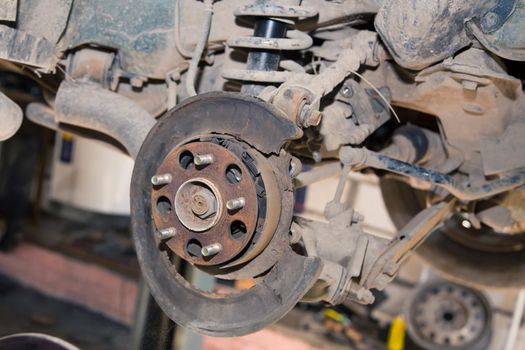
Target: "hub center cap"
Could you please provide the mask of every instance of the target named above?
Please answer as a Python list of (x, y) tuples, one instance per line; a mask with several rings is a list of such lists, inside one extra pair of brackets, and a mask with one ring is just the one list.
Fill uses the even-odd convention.
[(223, 202), (219, 191), (216, 186), (210, 181), (204, 178), (195, 178), (187, 181), (181, 185), (175, 196), (175, 212), (181, 223), (188, 229), (199, 232), (206, 231), (215, 225), (221, 217)]

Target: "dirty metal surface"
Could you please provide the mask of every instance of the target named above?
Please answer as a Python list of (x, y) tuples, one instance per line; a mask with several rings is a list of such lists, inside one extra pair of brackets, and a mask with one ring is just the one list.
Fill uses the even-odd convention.
[[(507, 12), (511, 5), (512, 6), (510, 14), (504, 13), (489, 12), (487, 15), (492, 14), (491, 18), (495, 25), (490, 27), (484, 32), (483, 22), (479, 25), (474, 21), (469, 21), (467, 24), (468, 29), (485, 48), (499, 56), (503, 57), (510, 60), (521, 61), (525, 61), (525, 32), (523, 29), (523, 22), (525, 18), (525, 3), (517, 0), (515, 4), (510, 4), (506, 5)], [(501, 3), (512, 3), (515, 1), (509, 0), (501, 0)]]
[[(257, 162), (257, 168), (260, 173), (264, 183), (265, 209), (264, 214), (264, 222), (257, 224), (263, 226), (260, 232), (257, 232), (251, 247), (241, 256), (236, 259), (235, 264), (240, 264), (248, 262), (256, 257), (267, 247), (277, 230), (283, 208), (282, 199), (286, 197), (280, 194), (280, 187), (275, 176), (280, 172), (272, 167), (272, 160), (269, 161), (260, 154), (255, 153), (254, 155)], [(233, 264), (226, 264), (223, 268), (233, 266)]]
[(71, 7), (74, 0), (40, 0), (36, 1), (28, 0), (18, 0), (18, 13), (16, 27), (19, 30), (27, 32), (37, 36), (45, 38), (54, 44), (58, 43), (68, 23)]
[[(187, 228), (173, 210), (166, 211), (153, 210), (153, 218), (157, 228), (175, 227), (176, 235), (165, 242), (177, 255), (193, 263), (200, 265), (215, 265), (223, 263), (232, 259), (242, 251), (251, 239), (256, 227), (258, 212), (257, 195), (254, 184), (245, 165), (234, 155), (226, 149), (218, 145), (207, 142), (194, 142), (183, 145), (172, 151), (165, 159), (158, 169), (157, 174), (172, 174), (173, 180), (170, 184), (156, 186), (152, 192), (152, 207), (159, 207), (154, 203), (159, 203), (163, 199), (172, 203), (171, 207), (175, 208), (175, 200), (177, 192), (186, 181), (202, 178), (212, 182), (218, 192), (217, 213), (203, 220), (196, 215), (191, 219), (199, 222), (211, 221), (212, 226), (201, 232)], [(224, 249), (216, 255), (205, 257), (200, 254), (193, 254), (186, 249), (190, 242), (202, 247), (219, 242)], [(201, 154), (211, 154), (216, 159), (212, 164), (197, 166), (193, 163), (186, 165), (181, 164), (180, 158), (189, 151), (193, 156)], [(225, 206), (228, 200), (242, 197), (246, 199), (244, 207), (237, 210), (228, 210)], [(226, 176), (227, 170), (234, 165), (241, 171), (238, 182), (230, 183)], [(235, 222), (243, 223), (245, 228), (245, 234), (240, 233), (233, 235), (232, 228)], [(192, 205), (191, 201), (194, 196), (185, 196), (180, 198), (188, 208)]]
[(16, 21), (18, 0), (1, 0), (0, 3), (0, 20), (3, 21)]
[(66, 49), (77, 47), (93, 42), (97, 44), (119, 50), (120, 63), (122, 68), (127, 71), (146, 76), (155, 77), (163, 77), (168, 70), (173, 69), (173, 65), (166, 60), (165, 55), (167, 50), (176, 51), (173, 45), (173, 23), (175, 2), (134, 0), (130, 1), (81, 0), (74, 1), (71, 11), (69, 25), (66, 30), (62, 43)]
[(71, 58), (70, 62), (67, 66), (67, 70), (71, 77), (75, 79), (82, 79), (86, 78), (90, 80), (98, 83), (105, 87), (109, 86), (111, 82), (111, 76), (110, 71), (115, 55), (114, 53), (110, 53), (88, 48), (77, 51)]
[[(483, 168), (485, 174), (495, 174), (512, 170), (525, 164), (525, 140), (522, 136), (525, 131), (525, 122), (517, 122), (509, 125), (502, 136), (498, 139), (486, 138), (481, 138), (480, 147), (483, 158)], [(503, 157), (500, 155), (508, 155)]]
[[(206, 135), (216, 124), (219, 132), (229, 135), (235, 135), (259, 150), (276, 151), (269, 158), (289, 160), (281, 152), (280, 148), (289, 137), (296, 134), (288, 132), (296, 129), (290, 121), (282, 120), (260, 101), (251, 97), (220, 93), (214, 93), (196, 97), (170, 111), (155, 125), (146, 139), (137, 157), (131, 185), (133, 235), (143, 273), (153, 295), (158, 303), (170, 318), (182, 325), (204, 334), (219, 336), (238, 336), (260, 329), (284, 316), (317, 280), (322, 265), (319, 259), (300, 256), (293, 252), (287, 244), (292, 212), (282, 211), (277, 228), (267, 248), (243, 267), (250, 266), (252, 272), (269, 272), (258, 280), (256, 286), (241, 292), (227, 295), (211, 294), (196, 289), (177, 272), (166, 252), (159, 250), (158, 241), (153, 238), (156, 231), (153, 221), (153, 209), (151, 205), (152, 186), (150, 181), (172, 149), (193, 139), (198, 135)], [(293, 195), (289, 171), (289, 162), (274, 161), (271, 170), (279, 172), (276, 181), (283, 194), (283, 206), (292, 209)], [(273, 145), (269, 140), (278, 140)], [(276, 128), (276, 122), (283, 126)], [(250, 265), (257, 260), (255, 266)]]
[[(293, 205), (294, 201), (293, 188), (289, 173), (290, 156), (283, 152), (278, 156), (271, 156), (266, 164), (260, 167), (261, 173), (265, 180), (267, 201), (267, 213), (262, 232), (253, 248), (235, 261), (243, 264), (235, 266), (228, 264), (212, 271), (211, 272), (218, 277), (229, 280), (248, 278), (262, 274), (280, 258), (290, 243), (289, 235), (291, 222), (293, 215)], [(275, 174), (271, 178), (267, 174)]]
[[(375, 20), (375, 27), (398, 64), (408, 69), (421, 69), (450, 56), (462, 48), (470, 44), (471, 40), (467, 34), (464, 23), (466, 19), (482, 16), (493, 4), (494, 0), (459, 0), (447, 1), (395, 0), (387, 3), (380, 9)], [(402, 32), (398, 28), (403, 28)]]
[[(475, 288), (491, 288), (495, 289), (510, 288), (521, 289), (525, 284), (525, 256), (523, 235), (505, 235), (497, 234), (485, 225), (479, 230), (473, 228), (467, 229), (462, 226), (463, 217), (455, 215), (444, 221), (444, 225), (440, 227), (416, 250), (416, 254), (431, 266), (452, 281)], [(390, 215), (397, 228), (401, 228), (425, 206), (421, 191), (416, 191), (408, 185), (392, 179), (381, 179), (381, 190)]]
[(495, 31), (501, 27), (509, 18), (512, 14), (516, 8), (517, 0), (501, 0), (486, 13), (483, 16), (480, 21), (481, 27), (484, 33), (490, 33)]
[(53, 70), (59, 59), (59, 53), (55, 45), (43, 37), (36, 36), (36, 35), (11, 28), (4, 25), (0, 25), (0, 59), (16, 62), (40, 68), (47, 72)]
[(520, 80), (506, 73), (493, 57), (483, 50), (472, 48), (418, 73), (414, 85), (405, 73), (386, 64), (381, 68), (383, 77), (379, 78), (376, 72), (369, 71), (367, 78), (377, 85), (381, 86), (388, 85), (392, 94), (392, 104), (438, 117), (441, 124), (441, 131), (447, 150), (450, 154), (460, 150), (461, 161), (474, 160), (482, 145), (484, 150), (482, 167), (490, 171), (497, 169), (513, 169), (525, 166), (517, 161), (521, 158), (518, 154), (518, 148), (506, 147), (508, 152), (505, 157), (493, 157), (487, 146), (486, 139), (497, 140), (502, 139), (507, 128), (512, 124), (521, 122), (523, 117), (522, 111), (525, 105), (525, 96), (522, 91)]
[(289, 6), (276, 3), (266, 2), (245, 5), (235, 10), (234, 13), (236, 15), (244, 15), (268, 17), (298, 18), (303, 17), (303, 18), (310, 17), (314, 16), (318, 14), (318, 10), (315, 8), (310, 8), (302, 6)]

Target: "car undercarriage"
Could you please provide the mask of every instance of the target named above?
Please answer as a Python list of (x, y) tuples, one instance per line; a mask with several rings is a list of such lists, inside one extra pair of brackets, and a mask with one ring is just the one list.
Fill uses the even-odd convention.
[[(298, 301), (339, 304), (349, 300), (364, 304), (374, 303), (374, 290), (382, 290), (394, 279), (402, 263), (414, 252), (446, 275), (465, 285), (498, 288), (525, 287), (525, 93), (525, 1), (521, 0), (368, 0), (199, 1), (193, 0), (40, 0), (0, 0), (0, 75), (16, 74), (31, 78), (43, 99), (28, 104), (23, 112), (18, 96), (7, 88), (0, 92), (0, 140), (12, 138), (24, 118), (52, 130), (101, 140), (128, 154), (135, 162), (130, 192), (133, 239), (143, 275), (154, 298), (170, 319), (200, 333), (215, 336), (235, 336), (254, 332), (282, 318)], [(379, 177), (385, 203), (399, 231), (393, 240), (366, 233), (362, 225), (367, 219), (342, 199), (350, 172), (374, 173)], [(294, 213), (295, 191), (336, 174), (341, 180), (324, 211), (324, 220), (311, 220)], [(179, 268), (182, 260), (217, 278), (229, 280), (252, 279), (253, 288), (224, 294), (201, 291), (185, 279)]]

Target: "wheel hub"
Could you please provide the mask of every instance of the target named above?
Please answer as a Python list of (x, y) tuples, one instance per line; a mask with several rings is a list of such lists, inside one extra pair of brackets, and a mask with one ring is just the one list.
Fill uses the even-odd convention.
[[(256, 98), (230, 93), (208, 93), (191, 98), (166, 113), (150, 131), (136, 159), (131, 188), (131, 215), (134, 241), (144, 277), (152, 294), (163, 311), (173, 320), (203, 334), (218, 336), (236, 336), (246, 334), (262, 328), (284, 316), (316, 282), (323, 266), (319, 258), (297, 255), (290, 247), (290, 229), (293, 213), (293, 186), (289, 170), (291, 158), (282, 148), (290, 140), (300, 136), (296, 126), (270, 105)], [(176, 255), (206, 272), (220, 278), (233, 279), (257, 277), (253, 288), (224, 295), (201, 291), (184, 278), (186, 268), (178, 266)]]
[(205, 231), (215, 226), (222, 213), (222, 199), (218, 190), (215, 184), (203, 178), (188, 179), (176, 192), (175, 199), (175, 213), (180, 222), (189, 230), (198, 232)]
[[(174, 229), (175, 235), (165, 240), (165, 244), (180, 257), (194, 264), (201, 265), (217, 265), (230, 261), (239, 255), (252, 240), (257, 226), (260, 203), (264, 206), (265, 198), (258, 198), (256, 186), (256, 171), (249, 169), (241, 157), (250, 157), (242, 144), (234, 140), (214, 137), (204, 141), (195, 140), (175, 148), (166, 156), (157, 170), (157, 176), (170, 174), (171, 182), (160, 185), (154, 185), (151, 197), (154, 222), (157, 230)], [(216, 254), (202, 255), (211, 246), (221, 247), (212, 251)], [(166, 202), (175, 208), (174, 212), (163, 208)]]

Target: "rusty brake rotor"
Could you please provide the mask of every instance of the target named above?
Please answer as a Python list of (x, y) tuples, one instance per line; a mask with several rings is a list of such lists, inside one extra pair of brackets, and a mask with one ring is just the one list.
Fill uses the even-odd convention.
[[(293, 214), (293, 186), (289, 170), (291, 157), (282, 149), (286, 143), (300, 134), (296, 126), (271, 105), (252, 97), (222, 92), (199, 95), (186, 101), (162, 117), (149, 133), (136, 159), (131, 188), (133, 237), (143, 274), (157, 303), (171, 319), (200, 333), (217, 336), (238, 336), (260, 329), (284, 316), (313, 285), (320, 274), (321, 264), (319, 258), (300, 256), (289, 247), (290, 227)], [(204, 292), (192, 286), (178, 271), (173, 256), (177, 256), (218, 277), (231, 279), (257, 277), (255, 286), (241, 292), (223, 295)]]
[[(173, 149), (157, 169), (157, 174), (168, 174), (173, 180), (166, 184), (154, 186), (151, 196), (155, 226), (160, 230), (172, 227), (175, 234), (164, 241), (168, 247), (180, 257), (195, 264), (202, 265), (218, 265), (231, 260), (238, 256), (251, 240), (256, 227), (259, 208), (258, 198), (254, 180), (249, 170), (243, 161), (226, 148), (216, 143), (203, 141), (194, 141)], [(203, 248), (217, 246), (215, 254), (202, 255)], [(196, 165), (195, 157), (209, 157), (209, 163)]]

